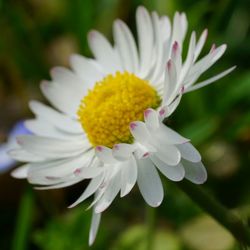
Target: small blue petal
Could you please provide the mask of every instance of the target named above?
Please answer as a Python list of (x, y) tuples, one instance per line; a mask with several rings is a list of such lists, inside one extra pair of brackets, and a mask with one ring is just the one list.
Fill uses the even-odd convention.
[(0, 145), (0, 173), (2, 173), (6, 171), (7, 171), (14, 166), (15, 166), (16, 162), (16, 161), (9, 157), (9, 154), (8, 156), (7, 152), (9, 148), (7, 145), (8, 144), (2, 144), (4, 145)]
[(30, 134), (32, 133), (25, 127), (24, 121), (20, 121), (18, 122), (17, 122), (11, 130), (9, 134), (9, 137), (15, 137), (19, 135)]
[(7, 143), (2, 143), (4, 144), (0, 145), (0, 173), (6, 172), (7, 171), (16, 165), (16, 161), (11, 158), (8, 154), (7, 152), (12, 149), (17, 147), (16, 140), (15, 138), (20, 135), (31, 134), (33, 134), (25, 127), (24, 122), (25, 121), (18, 121), (11, 130), (9, 134)]

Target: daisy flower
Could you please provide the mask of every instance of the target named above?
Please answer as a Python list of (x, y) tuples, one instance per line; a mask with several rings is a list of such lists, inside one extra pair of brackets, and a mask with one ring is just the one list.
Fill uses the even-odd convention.
[(196, 41), (196, 33), (192, 32), (186, 57), (182, 59), (182, 48), (188, 25), (185, 13), (175, 13), (172, 25), (167, 16), (160, 16), (155, 12), (150, 13), (143, 7), (139, 7), (136, 12), (137, 44), (130, 30), (124, 22), (118, 19), (114, 23), (113, 28), (114, 46), (103, 35), (96, 31), (91, 31), (88, 36), (89, 45), (95, 59), (74, 55), (70, 59), (72, 70), (60, 67), (52, 69), (51, 74), (52, 81), (43, 81), (41, 85), (42, 92), (54, 108), (48, 106), (36, 101), (30, 101), (30, 107), (37, 118), (26, 122), (27, 128), (35, 134), (22, 136), (17, 139), (20, 148), (10, 151), (12, 158), (28, 163), (13, 172), (13, 176), (20, 178), (27, 178), (30, 183), (38, 185), (40, 189), (52, 189), (70, 186), (86, 179), (91, 180), (80, 197), (69, 207), (73, 207), (94, 194), (94, 199), (90, 206), (93, 210), (89, 241), (90, 246), (94, 241), (100, 221), (101, 213), (108, 208), (119, 192), (122, 198), (129, 193), (136, 183), (144, 199), (150, 206), (155, 207), (159, 206), (163, 200), (164, 194), (159, 172), (172, 181), (180, 181), (185, 178), (196, 184), (200, 184), (206, 181), (207, 173), (202, 163), (200, 154), (192, 145), (190, 141), (163, 124), (163, 120), (170, 116), (179, 104), (182, 94), (202, 87), (224, 76), (233, 70), (233, 67), (209, 79), (194, 85), (200, 75), (213, 65), (223, 54), (226, 49), (226, 44), (218, 47), (213, 46), (206, 56), (199, 58), (207, 36), (206, 29)]

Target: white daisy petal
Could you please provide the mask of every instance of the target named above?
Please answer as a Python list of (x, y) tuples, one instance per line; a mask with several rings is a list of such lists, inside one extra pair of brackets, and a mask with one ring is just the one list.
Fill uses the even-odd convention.
[(220, 60), (218, 59), (222, 57), (221, 56), (225, 53), (227, 46), (228, 45), (224, 44), (220, 46), (214, 50), (213, 50), (209, 53), (212, 55), (212, 59), (209, 67), (210, 67), (218, 60)]
[(90, 47), (94, 55), (97, 60), (108, 73), (113, 73), (117, 71), (118, 70), (122, 70), (121, 65), (116, 52), (112, 47), (108, 41), (102, 34), (97, 31), (91, 31), (88, 36), (89, 47)]
[[(182, 45), (183, 40), (186, 34), (187, 28), (187, 22), (186, 15), (183, 13), (176, 12), (174, 16), (173, 25), (172, 43), (176, 42), (175, 41), (179, 44)], [(180, 47), (181, 49), (182, 51), (182, 47)]]
[[(81, 168), (76, 168), (68, 162), (62, 162), (48, 163), (43, 165), (33, 164), (30, 169), (28, 173), (28, 178), (29, 182), (33, 184), (42, 185), (41, 187), (36, 187), (36, 189), (43, 190), (55, 189), (67, 187), (75, 184), (86, 179), (92, 179), (102, 174), (104, 169), (100, 167), (91, 167), (90, 162), (87, 158), (86, 161), (79, 167)], [(65, 171), (60, 171), (60, 164), (65, 167)], [(37, 167), (39, 169), (33, 169)], [(49, 171), (48, 168), (52, 168)], [(77, 161), (72, 161), (73, 163)]]
[(196, 61), (200, 54), (200, 52), (201, 52), (207, 38), (208, 32), (208, 30), (206, 29), (202, 32), (202, 36), (201, 34), (200, 38), (197, 43), (195, 50), (194, 57), (194, 61)]
[(160, 30), (162, 31), (163, 39), (164, 41), (168, 40), (171, 34), (171, 26), (170, 19), (166, 16), (162, 16), (161, 18), (160, 16), (161, 25)]
[[(50, 185), (60, 183), (62, 178), (66, 178), (69, 176), (76, 177), (80, 176), (82, 179), (86, 177), (91, 178), (89, 177), (94, 177), (98, 175), (102, 172), (102, 168), (92, 168), (94, 167), (87, 168), (91, 162), (94, 156), (92, 152), (85, 153), (77, 157), (70, 158), (44, 162), (36, 163), (32, 163), (29, 169), (28, 178), (31, 183), (42, 185)], [(83, 173), (79, 174), (79, 169), (81, 169), (84, 168)]]
[(165, 119), (164, 118), (169, 116), (168, 113), (169, 115), (170, 111), (167, 105), (163, 105), (165, 106), (161, 106), (158, 112), (159, 114), (159, 119), (161, 122)]
[(165, 163), (161, 160), (155, 155), (151, 155), (150, 158), (158, 169), (159, 169), (161, 173), (167, 177), (169, 179), (173, 181), (180, 181), (184, 178), (185, 174), (185, 171), (181, 163), (175, 166), (170, 166)]
[(165, 110), (165, 117), (169, 117), (176, 109), (178, 106), (180, 102), (182, 97), (182, 93), (179, 93), (171, 103), (163, 107), (162, 106), (162, 110)]
[(69, 133), (73, 133), (82, 134), (82, 128), (80, 124), (77, 120), (72, 119), (65, 115), (55, 110), (50, 107), (43, 104), (37, 101), (30, 101), (29, 104), (30, 108), (37, 117), (38, 118), (45, 121), (50, 123), (62, 130)]
[(112, 153), (112, 149), (109, 148), (104, 146), (96, 146), (95, 148), (96, 156), (102, 161), (106, 164), (116, 164), (118, 161), (114, 158)]
[(137, 178), (137, 164), (135, 159), (133, 156), (127, 161), (122, 163), (121, 168), (122, 173), (121, 174), (121, 191), (120, 196), (123, 197), (127, 195), (131, 190), (134, 186), (136, 182)]
[(180, 161), (181, 160), (181, 156), (180, 152), (177, 148), (177, 147), (170, 145), (160, 145), (160, 143), (157, 147), (157, 152), (155, 152), (155, 155), (164, 162), (169, 165), (173, 166), (177, 165)]
[(175, 41), (172, 47), (171, 59), (172, 59), (176, 67), (176, 73), (178, 77), (179, 75), (181, 70), (182, 62), (180, 47), (178, 43), (178, 42)]
[(150, 108), (144, 111), (144, 118), (146, 125), (149, 129), (153, 129), (154, 130), (158, 128), (159, 126), (159, 117), (156, 111)]
[(182, 39), (182, 35), (181, 33), (182, 29), (180, 28), (181, 26), (181, 22), (180, 13), (178, 12), (176, 12), (174, 16), (173, 23), (173, 29), (172, 33), (173, 31), (172, 38), (172, 44), (175, 40), (176, 41), (180, 44), (183, 44), (181, 43)]
[(159, 175), (152, 162), (148, 159), (142, 159), (137, 162), (138, 164), (138, 177), (137, 181), (139, 189), (144, 199), (150, 206), (155, 207), (159, 206), (161, 203), (163, 199), (164, 194), (162, 184)]
[(170, 49), (169, 50), (170, 45), (170, 41), (166, 41), (160, 46), (162, 51), (158, 52), (158, 55), (160, 52), (160, 56), (158, 57), (157, 58), (158, 62), (158, 66), (155, 61), (154, 64), (153, 68), (155, 68), (155, 70), (154, 75), (151, 71), (148, 75), (148, 80), (151, 81), (152, 86), (154, 86), (157, 91), (159, 96), (162, 98), (164, 93), (164, 80), (165, 72), (164, 72), (166, 65), (166, 63), (169, 57)]
[(105, 191), (107, 187), (107, 185), (102, 184), (98, 190), (96, 191), (94, 200), (92, 202), (86, 210), (88, 210), (94, 207), (97, 203), (102, 198)]
[(121, 58), (121, 61), (123, 65), (123, 69), (133, 73), (138, 71), (138, 54), (134, 38), (133, 37), (131, 32), (125, 23), (120, 20), (116, 20), (114, 24), (114, 39), (117, 46), (117, 49)]
[(143, 7), (138, 7), (137, 11), (136, 12), (136, 21), (138, 36), (138, 43), (140, 59), (140, 71), (139, 76), (143, 77), (147, 75), (150, 69), (151, 64), (152, 60), (153, 46), (153, 38), (154, 40), (152, 21), (150, 16), (147, 10)]
[(74, 96), (74, 98), (77, 102), (77, 106), (78, 104), (78, 100), (81, 100), (82, 96), (86, 95), (88, 89), (85, 83), (84, 85), (83, 82), (81, 78), (68, 69), (61, 67), (54, 67), (51, 71), (51, 76), (53, 81), (51, 83), (51, 91), (57, 92), (59, 88), (62, 89), (66, 92), (68, 92), (68, 95)]
[(183, 137), (168, 127), (162, 123), (160, 123), (159, 129), (153, 134), (154, 138), (160, 143), (158, 144), (165, 145), (178, 144), (182, 144), (187, 142), (190, 140), (188, 139)]
[(17, 139), (19, 145), (24, 149), (31, 153), (33, 153), (40, 156), (52, 158), (59, 157), (59, 158), (63, 158), (76, 155), (89, 149), (90, 145), (88, 141), (84, 140), (68, 140), (56, 139), (48, 137), (43, 137), (31, 135), (27, 135), (23, 136), (19, 136)]
[(153, 72), (149, 79), (153, 83), (158, 81), (159, 74), (162, 74), (162, 70), (164, 67), (164, 63), (166, 62), (167, 58), (165, 58), (166, 53), (163, 53), (163, 48), (165, 44), (163, 41), (163, 38), (160, 32), (160, 29), (161, 25), (160, 20), (158, 15), (155, 11), (153, 12), (152, 13), (152, 19), (153, 27), (155, 34), (155, 55), (157, 59), (153, 68), (154, 71)]
[(83, 84), (82, 80), (75, 74), (73, 72), (66, 68), (62, 67), (53, 67), (50, 72), (53, 82), (56, 82), (64, 87), (64, 88), (68, 88), (69, 85), (73, 90), (72, 86), (78, 90), (84, 89), (85, 88), (81, 88)]
[(18, 149), (13, 149), (7, 153), (14, 159), (23, 162), (40, 162), (46, 160), (46, 159), (47, 158), (36, 155), (35, 155), (26, 151), (21, 148), (16, 148)]
[(76, 90), (71, 90), (64, 88), (62, 88), (59, 84), (55, 82), (51, 83), (47, 81), (42, 81), (41, 85), (41, 89), (44, 95), (49, 101), (51, 104), (64, 113), (65, 113), (71, 117), (75, 118), (76, 116), (77, 110), (80, 104), (80, 101), (82, 97), (78, 91)]
[(176, 95), (177, 80), (177, 76), (176, 69), (174, 62), (170, 59), (167, 64), (165, 75), (164, 88), (164, 94), (163, 101), (164, 105), (166, 102), (167, 104), (171, 103), (174, 99)]
[(105, 191), (101, 199), (96, 204), (94, 209), (96, 213), (100, 213), (102, 212), (109, 207), (109, 206), (115, 198), (121, 188), (121, 175), (120, 171), (116, 173), (116, 174), (109, 182)]
[(39, 136), (55, 138), (60, 139), (68, 139), (72, 138), (72, 134), (70, 134), (66, 132), (64, 132), (56, 128), (56, 127), (49, 123), (44, 120), (38, 118), (36, 119), (30, 120), (26, 120), (25, 123), (26, 128), (34, 134)]
[(101, 167), (95, 167), (91, 166), (87, 168), (86, 165), (84, 165), (80, 167), (75, 169), (74, 171), (74, 175), (79, 178), (84, 179), (90, 179), (95, 177), (102, 173), (105, 170)]
[(135, 152), (134, 153), (137, 159), (141, 159), (148, 158), (151, 152), (155, 152), (158, 150), (155, 147), (150, 145), (151, 144), (146, 144), (146, 146), (139, 143), (137, 143), (137, 148)]
[(125, 161), (129, 159), (132, 155), (132, 154), (135, 150), (135, 145), (131, 144), (122, 143), (114, 145), (112, 151), (114, 158), (115, 158), (120, 161)]
[(235, 66), (232, 67), (224, 71), (219, 74), (208, 79), (204, 81), (200, 82), (193, 86), (186, 89), (185, 93), (193, 91), (206, 86), (214, 82), (215, 81), (216, 81), (230, 73), (237, 67)]
[(24, 164), (26, 165), (22, 165), (22, 166), (17, 168), (11, 172), (11, 176), (18, 179), (23, 179), (27, 178), (28, 172), (30, 165), (31, 164)]
[(48, 183), (40, 184), (41, 185), (46, 185), (44, 186), (35, 186), (35, 189), (38, 190), (46, 190), (59, 189), (67, 187), (74, 185), (79, 182), (83, 180), (82, 179), (76, 178), (72, 179), (68, 180), (70, 179), (60, 179), (60, 181), (55, 184)]
[(194, 162), (199, 162), (201, 161), (201, 157), (199, 153), (194, 146), (190, 143), (183, 143), (185, 144), (181, 144), (177, 145), (177, 146), (181, 153), (182, 158), (183, 158), (189, 161)]
[[(34, 172), (34, 167), (38, 167), (37, 166), (32, 164), (32, 169), (29, 169), (28, 176), (28, 181), (33, 184), (40, 185), (43, 187), (36, 187), (36, 189), (44, 190), (55, 189), (71, 186), (82, 181), (86, 179), (90, 179), (94, 178), (102, 173), (103, 170), (100, 168), (86, 168), (84, 171), (84, 175), (78, 176), (76, 176), (76, 174), (70, 172), (70, 170), (74, 170), (73, 168), (71, 169), (72, 165), (68, 164), (67, 169), (69, 174), (65, 174), (66, 170), (62, 173), (66, 175), (60, 176), (62, 174), (59, 169), (58, 165), (54, 165), (54, 166), (46, 164), (46, 169), (42, 169), (35, 171)], [(47, 166), (52, 166), (52, 171), (48, 171)], [(56, 170), (59, 172), (55, 175)], [(49, 174), (54, 174), (53, 176)], [(65, 167), (65, 163), (63, 166)]]
[(180, 16), (181, 32), (182, 30), (181, 37), (182, 41), (183, 41), (186, 35), (188, 26), (187, 18), (185, 13), (181, 13)]
[(184, 160), (182, 160), (182, 164), (185, 170), (185, 178), (192, 182), (196, 184), (203, 184), (207, 179), (207, 172), (202, 162), (195, 163)]
[(93, 87), (96, 82), (102, 79), (105, 75), (103, 71), (104, 71), (101, 67), (95, 60), (88, 58), (84, 57), (80, 55), (75, 54), (70, 57), (70, 62), (71, 66), (77, 75), (83, 80), (83, 84), (87, 84), (89, 88)]
[(104, 176), (102, 175), (98, 175), (98, 176), (92, 179), (85, 190), (79, 198), (71, 205), (68, 207), (70, 208), (74, 207), (85, 200), (96, 192), (99, 187), (103, 181)]
[(191, 67), (193, 62), (194, 62), (195, 51), (196, 39), (196, 33), (194, 32), (192, 32), (189, 45), (187, 56), (185, 61), (183, 65), (183, 66), (179, 80), (179, 86), (180, 84), (181, 83), (188, 73)]
[(190, 71), (187, 75), (183, 81), (184, 82), (186, 87), (188, 87), (192, 85), (200, 76), (200, 75), (213, 65), (224, 53), (226, 49), (226, 45), (221, 45), (221, 46), (212, 50), (209, 54), (202, 58), (197, 62), (194, 65), (190, 70)]
[(147, 143), (149, 141), (150, 137), (150, 135), (146, 127), (145, 123), (144, 123), (140, 121), (138, 121), (130, 123), (130, 131), (134, 138), (139, 142), (143, 143)]
[(95, 213), (93, 210), (92, 217), (90, 230), (89, 237), (89, 246), (91, 246), (94, 242), (95, 239), (98, 231), (101, 219), (101, 213)]

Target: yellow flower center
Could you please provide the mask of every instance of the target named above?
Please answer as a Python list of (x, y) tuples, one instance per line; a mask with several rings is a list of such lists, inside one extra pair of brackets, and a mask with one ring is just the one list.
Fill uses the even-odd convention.
[(157, 108), (160, 104), (160, 98), (157, 94), (156, 90), (151, 86), (149, 85), (148, 81), (140, 79), (131, 73), (126, 72), (122, 73), (118, 72), (114, 75), (108, 75), (103, 79), (95, 84), (94, 88), (82, 99), (78, 112), (78, 116), (82, 126), (87, 135), (89, 140), (93, 146), (102, 145), (112, 148), (114, 144), (121, 143), (132, 143), (133, 139), (129, 129), (129, 124), (133, 121), (143, 120), (144, 112), (147, 108)]

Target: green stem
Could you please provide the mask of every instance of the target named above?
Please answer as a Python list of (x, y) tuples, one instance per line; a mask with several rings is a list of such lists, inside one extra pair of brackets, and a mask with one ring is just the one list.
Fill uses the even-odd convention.
[(34, 204), (33, 193), (32, 189), (28, 186), (21, 199), (21, 200), (18, 213), (17, 218), (16, 226), (12, 243), (12, 250), (23, 250), (28, 249), (27, 241), (31, 226), (32, 222), (32, 217)]
[(176, 182), (177, 186), (191, 198), (195, 202), (205, 211), (209, 214), (222, 225), (231, 232), (231, 233), (241, 244), (246, 246), (250, 246), (250, 231), (247, 227), (237, 215), (229, 210), (218, 202), (215, 198), (211, 197), (201, 186), (195, 185), (190, 182), (186, 180), (180, 182)]
[(153, 249), (154, 239), (155, 225), (155, 221), (156, 209), (151, 207), (147, 205), (146, 210), (147, 227), (146, 242), (146, 250), (151, 250)]

